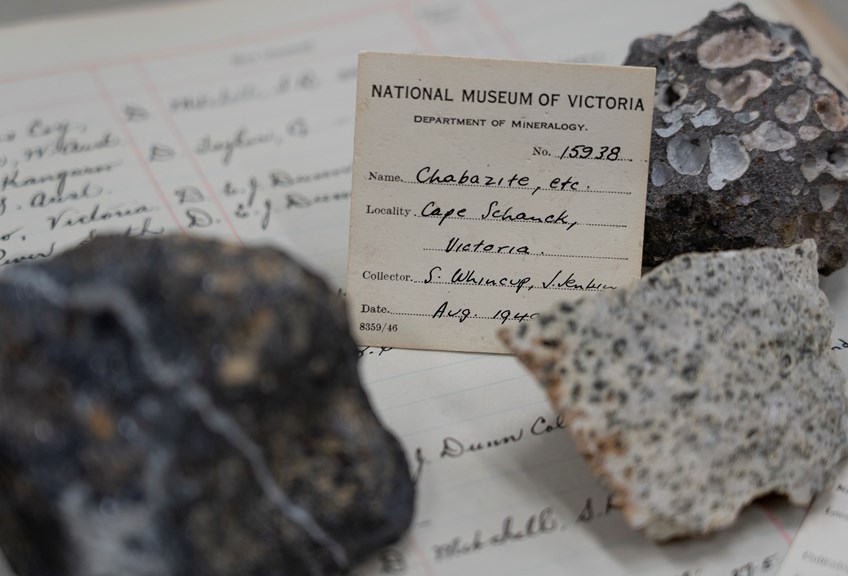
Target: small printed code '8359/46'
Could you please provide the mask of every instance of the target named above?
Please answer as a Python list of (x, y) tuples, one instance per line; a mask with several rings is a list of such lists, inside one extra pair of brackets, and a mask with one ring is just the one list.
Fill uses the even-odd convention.
[(362, 331), (390, 332), (396, 332), (398, 329), (398, 324), (388, 323), (363, 322), (359, 324), (359, 330)]

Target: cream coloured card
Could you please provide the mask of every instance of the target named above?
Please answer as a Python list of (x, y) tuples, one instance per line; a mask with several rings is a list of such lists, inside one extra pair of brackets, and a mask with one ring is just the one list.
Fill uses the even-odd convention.
[(361, 344), (399, 347), (483, 352), (504, 352), (496, 336), (497, 328), (528, 320), (553, 303), (623, 286), (640, 275), (655, 69), (374, 53), (362, 53), (359, 59), (347, 291), (353, 327)]

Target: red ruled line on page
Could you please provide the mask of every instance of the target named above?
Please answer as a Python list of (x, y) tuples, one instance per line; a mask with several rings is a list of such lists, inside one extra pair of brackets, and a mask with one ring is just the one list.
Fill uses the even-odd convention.
[(433, 568), (430, 564), (426, 556), (418, 544), (415, 538), (411, 533), (407, 539), (411, 548), (424, 572), (425, 572), (427, 576), (437, 576)]
[(431, 53), (438, 53), (439, 51), (436, 47), (429, 34), (424, 27), (415, 16), (412, 10), (412, 6), (408, 3), (403, 3), (395, 6), (396, 11), (404, 20), (407, 25), (413, 33), (423, 49)]
[(176, 214), (161, 186), (152, 171), (138, 145), (121, 115), (114, 101), (109, 94), (97, 69), (91, 67), (89, 73), (99, 93), (101, 99), (108, 108), (124, 139), (129, 145), (137, 161), (147, 177), (176, 226), (185, 234), (186, 231)]
[(355, 11), (340, 13), (288, 26), (230, 36), (208, 41), (203, 41), (165, 49), (153, 49), (115, 57), (95, 59), (85, 61), (16, 72), (0, 76), (0, 84), (61, 74), (78, 72), (92, 68), (132, 64), (144, 60), (164, 60), (218, 50), (224, 50), (281, 38), (293, 34), (302, 34), (335, 25), (339, 25), (395, 10), (400, 2), (382, 2)]
[(791, 544), (793, 540), (792, 536), (777, 516), (769, 509), (765, 505), (759, 505), (760, 508), (775, 527), (787, 543)]
[(189, 161), (206, 192), (213, 201), (227, 227), (233, 235), (240, 243), (244, 243), (215, 191), (213, 186), (204, 172), (181, 131), (172, 116), (168, 111), (162, 96), (141, 62), (135, 62), (135, 69), (142, 80), (145, 88), (156, 104), (158, 110), (178, 144), (182, 152)]
[(513, 57), (519, 59), (525, 59), (526, 55), (514, 36), (508, 29), (496, 12), (490, 5), (487, 0), (474, 0), (478, 11), (486, 22), (487, 22), (501, 39)]

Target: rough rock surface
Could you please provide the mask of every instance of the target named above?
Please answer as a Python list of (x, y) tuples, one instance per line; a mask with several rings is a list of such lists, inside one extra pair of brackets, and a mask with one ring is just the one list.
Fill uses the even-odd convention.
[(8, 269), (0, 278), (0, 547), (18, 576), (320, 575), (341, 573), (371, 551), (399, 537), (412, 519), (413, 490), (404, 453), (395, 438), (379, 424), (357, 379), (357, 350), (349, 335), (344, 307), (320, 279), (274, 249), (236, 247), (185, 237), (146, 241), (118, 237), (97, 239), (48, 262)]
[(545, 387), (554, 409), (563, 413), (567, 427), (596, 474), (607, 482), (630, 525), (656, 540), (707, 533), (732, 524), (742, 508), (755, 498), (774, 492), (787, 495), (792, 502), (803, 506), (830, 481), (835, 463), (848, 454), (848, 404), (845, 379), (831, 355), (830, 340), (833, 323), (826, 298), (818, 288), (815, 244), (809, 240), (795, 247), (680, 256), (654, 270), (631, 287), (560, 305), (532, 321), (500, 334), (506, 343)]
[(753, 247), (785, 247), (810, 237), (818, 243), (820, 271), (827, 274), (848, 263), (848, 104), (845, 97), (820, 75), (820, 64), (795, 28), (758, 19), (741, 3), (721, 12), (712, 12), (702, 23), (675, 36), (660, 35), (635, 40), (625, 64), (657, 67), (657, 77), (643, 263), (652, 266), (681, 253)]

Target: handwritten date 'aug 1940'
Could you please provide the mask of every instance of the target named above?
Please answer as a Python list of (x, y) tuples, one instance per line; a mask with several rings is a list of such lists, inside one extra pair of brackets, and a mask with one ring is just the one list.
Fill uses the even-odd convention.
[[(528, 291), (535, 287), (530, 276), (510, 278), (506, 276), (497, 278), (480, 275), (473, 269), (457, 268), (449, 281), (441, 281), (441, 266), (436, 266), (431, 268), (424, 284), (435, 283), (509, 288), (517, 293), (524, 289)], [(489, 313), (475, 313), (470, 306), (453, 304), (448, 300), (444, 300), (429, 316), (434, 319), (452, 320), (462, 323), (469, 320), (493, 320), (504, 324), (511, 321), (521, 322), (538, 317), (538, 313), (501, 308)], [(574, 272), (567, 272), (560, 269), (555, 272), (549, 280), (539, 283), (540, 289), (594, 291), (614, 289), (614, 286), (598, 282), (593, 278), (587, 283), (581, 283)], [(398, 331), (399, 327), (395, 324), (371, 323), (360, 323), (360, 331)], [(387, 307), (362, 304), (362, 314), (394, 314)]]

